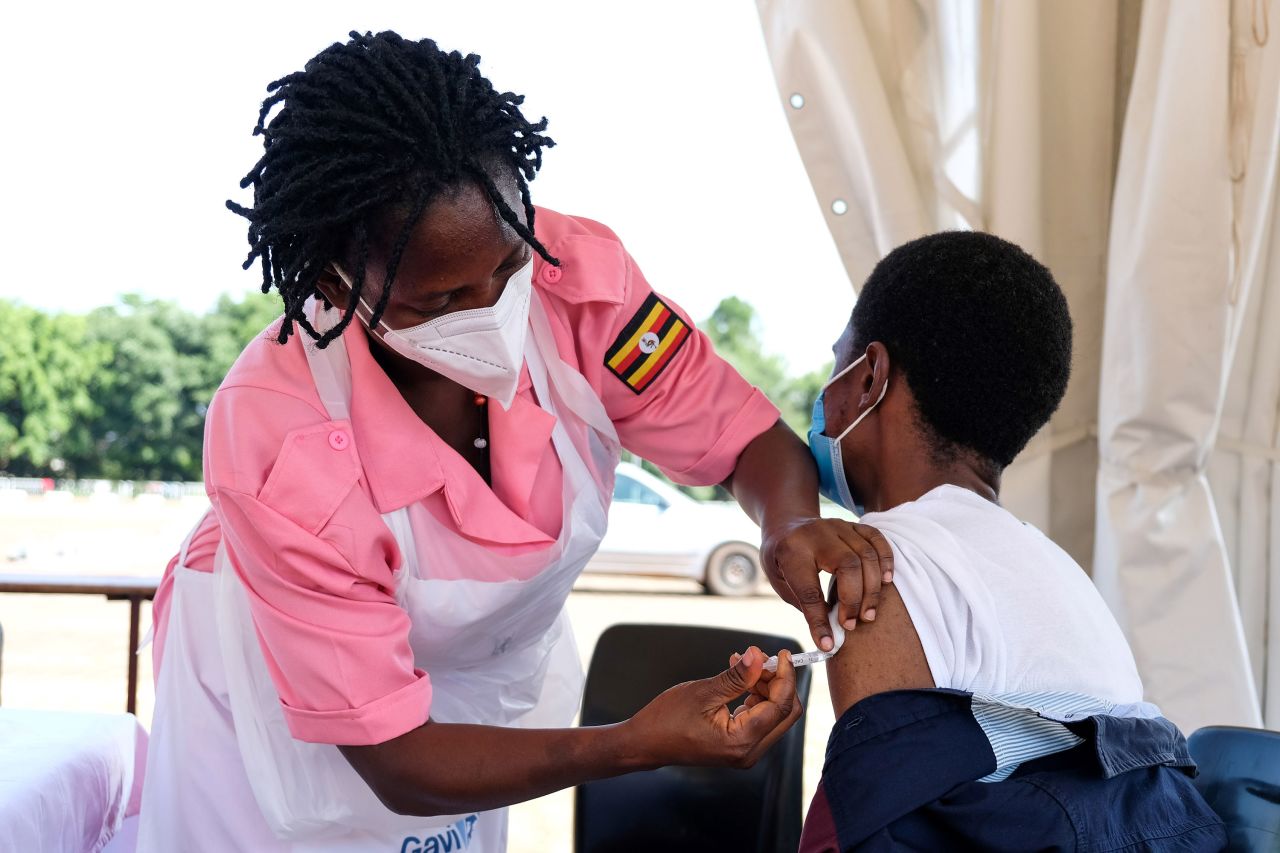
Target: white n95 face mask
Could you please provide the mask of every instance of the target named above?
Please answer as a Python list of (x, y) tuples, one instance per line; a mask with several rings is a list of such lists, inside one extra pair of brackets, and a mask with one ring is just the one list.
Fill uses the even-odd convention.
[[(499, 403), (504, 410), (509, 408), (515, 396), (523, 363), (532, 286), (533, 260), (511, 275), (498, 301), (490, 307), (453, 312), (406, 329), (393, 329), (380, 319), (381, 338), (393, 351)], [(353, 288), (352, 279), (335, 264), (335, 269), (348, 288)], [(368, 313), (367, 321), (373, 311), (361, 298), (360, 303)]]

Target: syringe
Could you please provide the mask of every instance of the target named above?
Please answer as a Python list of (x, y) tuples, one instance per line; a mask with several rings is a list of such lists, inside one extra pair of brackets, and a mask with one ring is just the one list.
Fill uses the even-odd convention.
[[(839, 604), (833, 605), (829, 613), (829, 622), (832, 630), (834, 645), (830, 651), (815, 651), (796, 654), (791, 655), (792, 664), (797, 667), (809, 665), (825, 661), (834, 656), (841, 648), (845, 639), (845, 630), (838, 620), (837, 615)], [(765, 671), (776, 672), (779, 658), (775, 655), (769, 657), (763, 665)]]
[[(836, 652), (832, 651), (817, 651), (795, 654), (791, 656), (793, 666), (799, 667), (822, 662), (834, 656)], [(769, 657), (763, 665), (764, 670), (774, 672), (778, 669), (778, 657), (774, 655)]]

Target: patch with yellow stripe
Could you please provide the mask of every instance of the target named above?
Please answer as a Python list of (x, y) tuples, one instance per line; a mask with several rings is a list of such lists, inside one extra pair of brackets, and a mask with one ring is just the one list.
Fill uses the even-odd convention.
[(690, 327), (657, 294), (650, 294), (604, 356), (606, 366), (636, 394), (643, 392), (669, 364), (690, 335)]

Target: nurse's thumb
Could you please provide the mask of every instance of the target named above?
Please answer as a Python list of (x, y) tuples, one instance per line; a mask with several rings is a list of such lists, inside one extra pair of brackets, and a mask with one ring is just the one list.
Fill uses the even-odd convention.
[(746, 692), (758, 681), (766, 657), (758, 648), (751, 646), (741, 657), (736, 664), (712, 678), (707, 680), (710, 696), (716, 704), (724, 704)]

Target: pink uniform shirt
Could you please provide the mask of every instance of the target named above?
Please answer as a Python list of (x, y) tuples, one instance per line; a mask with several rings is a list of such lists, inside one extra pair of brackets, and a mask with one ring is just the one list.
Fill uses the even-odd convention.
[[(518, 554), (551, 546), (560, 533), (562, 471), (550, 439), (554, 420), (534, 399), (526, 370), (510, 411), (489, 405), (492, 488), (414, 413), (372, 357), (364, 328), (354, 321), (345, 332), (353, 385), (350, 422), (330, 422), (314, 386), (299, 335), (278, 346), (269, 332), (250, 343), (213, 398), (206, 421), (204, 474), (212, 509), (188, 549), (188, 568), (211, 572), (219, 535), (248, 593), (254, 624), (292, 735), (304, 741), (355, 745), (381, 743), (423, 724), (430, 714), (431, 676), (414, 667), (407, 614), (396, 604), (393, 573), (401, 563), (397, 545), (380, 515), (409, 506), (410, 521), (426, 512), (462, 536), (496, 553)], [(561, 268), (535, 259), (534, 290), (547, 309), (561, 359), (580, 371), (599, 395), (625, 448), (659, 465), (674, 481), (692, 485), (718, 484), (731, 474), (745, 445), (776, 422), (778, 410), (714, 352), (705, 336), (694, 330), (638, 392), (605, 364), (653, 305), (653, 291), (614, 233), (596, 222), (539, 209), (535, 231)], [(157, 673), (165, 634), (175, 557), (155, 598)], [(431, 567), (436, 577), (471, 577), (468, 565)]]

